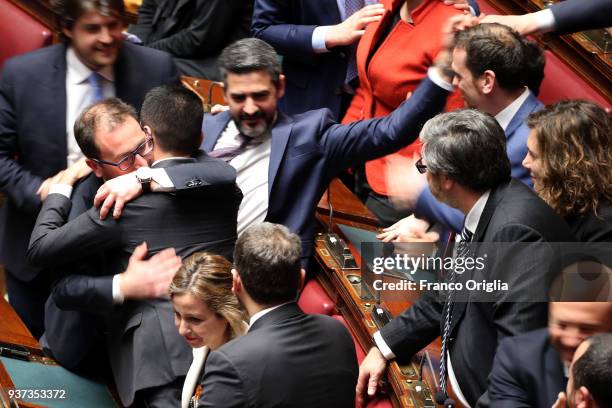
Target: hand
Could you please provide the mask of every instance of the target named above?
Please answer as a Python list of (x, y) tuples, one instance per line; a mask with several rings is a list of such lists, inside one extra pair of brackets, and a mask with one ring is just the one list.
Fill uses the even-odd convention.
[(216, 104), (211, 107), (210, 113), (213, 115), (229, 110), (229, 106), (226, 105)]
[(381, 240), (384, 242), (409, 242), (415, 239), (424, 240), (431, 242), (435, 242), (439, 240), (439, 235), (436, 231), (427, 232), (430, 226), (429, 222), (418, 218), (412, 215), (397, 222), (391, 226), (383, 229), (381, 234), (377, 235), (377, 239)]
[(455, 8), (464, 12), (465, 13), (471, 13), (470, 7), (468, 1), (466, 0), (439, 0), (442, 1), (446, 5), (451, 5)]
[(173, 248), (166, 249), (158, 253), (146, 261), (147, 247), (146, 243), (142, 243), (141, 245), (137, 246), (129, 260), (128, 268), (120, 276), (120, 284), (121, 292), (125, 299), (142, 299), (162, 297), (168, 293), (169, 286), (175, 274), (181, 266), (181, 259), (176, 254)]
[(364, 407), (367, 396), (371, 397), (375, 395), (380, 381), (387, 367), (387, 361), (377, 347), (373, 347), (368, 353), (362, 362), (359, 368), (359, 374), (356, 389), (356, 401), (358, 407)]
[(553, 405), (552, 408), (565, 408), (567, 403), (567, 398), (565, 393), (564, 392), (560, 392), (557, 399)]
[(396, 208), (405, 209), (414, 209), (421, 193), (427, 186), (427, 182), (425, 174), (420, 174), (414, 165), (419, 157), (415, 155), (411, 158), (400, 155), (393, 155), (386, 158), (387, 164), (386, 178), (389, 198), (391, 202)]
[(69, 167), (63, 171), (58, 174), (59, 178), (57, 182), (52, 184), (65, 184), (73, 186), (79, 180), (84, 177), (88, 175), (92, 172), (91, 168), (87, 165), (85, 157), (81, 159), (74, 163)]
[(470, 15), (471, 14), (462, 14), (464, 15), (453, 16), (443, 25), (442, 34), (442, 47), (435, 59), (434, 66), (445, 81), (452, 83), (454, 73), (451, 68), (452, 54), (455, 43), (455, 36), (457, 32), (478, 24), (479, 22), (478, 18)]
[(384, 12), (384, 5), (378, 3), (363, 7), (338, 25), (330, 26), (326, 34), (325, 42), (326, 48), (330, 49), (339, 46), (345, 46), (350, 45), (359, 40), (365, 32), (365, 27), (372, 22), (380, 21)]
[(481, 15), (480, 18), (480, 23), (499, 23), (510, 27), (523, 36), (525, 36), (540, 32), (540, 28), (538, 26), (537, 18), (533, 16), (533, 12), (529, 14), (521, 15), (487, 15), (489, 16)]
[(94, 207), (100, 207), (100, 219), (105, 219), (114, 204), (113, 218), (117, 219), (120, 218), (124, 205), (142, 194), (142, 187), (135, 175), (135, 171), (107, 181), (99, 188), (94, 199)]

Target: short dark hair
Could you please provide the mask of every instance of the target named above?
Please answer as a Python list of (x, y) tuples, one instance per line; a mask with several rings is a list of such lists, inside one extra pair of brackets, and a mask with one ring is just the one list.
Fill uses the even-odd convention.
[(574, 389), (578, 390), (582, 386), (586, 387), (589, 391), (597, 405), (601, 407), (608, 407), (612, 406), (612, 333), (601, 333), (584, 340), (589, 342), (588, 348), (580, 358), (574, 362), (572, 371), (574, 378)]
[(104, 126), (107, 130), (111, 131), (121, 124), (125, 122), (127, 118), (131, 117), (137, 120), (137, 114), (133, 107), (117, 98), (111, 98), (98, 102), (85, 109), (76, 120), (74, 124), (74, 132), (75, 138), (81, 150), (86, 157), (100, 159), (100, 153), (97, 145), (95, 141), (95, 133), (100, 127)]
[(481, 192), (494, 188), (510, 179), (510, 164), (506, 151), (506, 140), (504, 132), (498, 123), (491, 115), (472, 109), (463, 109), (440, 114), (426, 122), (419, 137), (423, 142), (422, 154), (425, 160), (428, 170), (434, 174), (439, 173), (445, 173), (460, 184), (474, 191)]
[(236, 243), (234, 254), (234, 262), (244, 287), (252, 299), (260, 305), (275, 305), (296, 299), (300, 283), (300, 273), (301, 243), (300, 238), (282, 225), (264, 222), (260, 224), (252, 225), (241, 234)]
[(56, 27), (63, 42), (67, 43), (70, 40), (63, 34), (62, 30), (65, 29), (71, 30), (78, 19), (87, 12), (94, 10), (106, 16), (115, 14), (123, 20), (125, 19), (125, 8), (123, 0), (52, 0), (52, 8), (55, 18)]
[(489, 24), (480, 24), (458, 32), (455, 38), (455, 47), (466, 50), (466, 66), (474, 77), (479, 77), (487, 70), (493, 71), (501, 88), (508, 90), (516, 90), (523, 86), (527, 86), (537, 94), (539, 87), (544, 75), (544, 67), (545, 61), (542, 50), (534, 43), (521, 37), (519, 33), (507, 26), (495, 23)]
[(258, 71), (265, 71), (270, 75), (274, 84), (278, 87), (282, 71), (278, 56), (273, 47), (264, 41), (256, 38), (246, 38), (232, 43), (223, 50), (218, 60), (220, 72), (226, 86), (227, 84), (227, 74), (246, 74)]
[(201, 140), (200, 136), (202, 131), (203, 109), (202, 102), (195, 93), (184, 87), (176, 85), (164, 85), (152, 89), (146, 95), (140, 113), (141, 125), (151, 126), (155, 142), (159, 148), (166, 152), (170, 152), (185, 155), (191, 155), (199, 148)]

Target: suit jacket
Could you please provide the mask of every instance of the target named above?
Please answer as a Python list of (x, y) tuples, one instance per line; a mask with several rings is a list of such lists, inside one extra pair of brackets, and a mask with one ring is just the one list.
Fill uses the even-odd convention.
[[(41, 203), (36, 192), (43, 180), (66, 168), (67, 147), (66, 124), (66, 46), (54, 45), (11, 59), (6, 62), (0, 78), (0, 190), (9, 195), (6, 204), (0, 208), (0, 262), (6, 266), (7, 271), (20, 280), (30, 281), (40, 270), (26, 262), (26, 251), (31, 232)], [(170, 57), (162, 52), (124, 43), (114, 68), (116, 96), (139, 109), (147, 92), (153, 87), (169, 83), (178, 83), (178, 73)]]
[(216, 59), (222, 50), (228, 45), (238, 40), (249, 36), (251, 20), (253, 9), (253, 0), (211, 0), (201, 1), (179, 0), (144, 0), (138, 12), (138, 23), (129, 27), (129, 31), (139, 37), (146, 46), (167, 52), (177, 58), (191, 59), (195, 65), (202, 65), (202, 69), (217, 75), (214, 77), (220, 79)]
[[(106, 273), (113, 274), (125, 270), (133, 249), (143, 241), (147, 242), (150, 255), (168, 247), (175, 247), (178, 256), (186, 257), (197, 251), (209, 251), (230, 257), (236, 237), (236, 219), (241, 196), (234, 183), (215, 187), (213, 195), (200, 199), (187, 195), (153, 194), (143, 195), (126, 205), (121, 220), (99, 220), (98, 210), (93, 208), (69, 223), (64, 224), (71, 201), (59, 194), (50, 195), (43, 204), (32, 238), (29, 254), (31, 260), (36, 263), (53, 264), (65, 259), (82, 259), (90, 254), (110, 250), (115, 250), (107, 255)], [(169, 301), (164, 299), (152, 299), (140, 301), (127, 301), (120, 307), (114, 308), (108, 318), (108, 350), (115, 380), (122, 403), (126, 406), (132, 405), (135, 392), (139, 390), (168, 384), (185, 375), (191, 358), (189, 348), (174, 326), (173, 311)], [(208, 158), (209, 172), (220, 172), (236, 175), (231, 167), (218, 159)], [(179, 160), (168, 160), (158, 163), (159, 168), (175, 165)], [(82, 290), (89, 294), (96, 290)]]
[[(533, 184), (528, 170), (521, 164), (527, 153), (527, 140), (530, 130), (525, 121), (528, 115), (541, 109), (544, 105), (530, 92), (529, 96), (523, 103), (508, 125), (505, 131), (506, 139), (506, 149), (511, 165), (511, 173), (512, 177), (521, 181), (528, 186), (532, 188)], [(432, 194), (428, 185), (418, 199), (415, 210), (415, 214), (420, 218), (424, 218), (431, 222), (436, 222), (459, 233), (462, 228), (465, 216), (463, 213), (437, 200)]]
[(316, 26), (335, 25), (342, 21), (336, 0), (255, 0), (251, 31), (252, 36), (264, 40), (274, 47), (283, 56), (282, 67), (287, 79), (285, 96), (279, 103), (279, 108), (290, 116), (311, 110), (326, 107), (332, 111), (334, 117), (337, 121), (340, 111), (341, 97), (346, 75), (347, 59), (351, 54), (346, 47), (339, 47), (326, 53), (315, 53), (312, 48), (312, 35)]
[[(471, 406), (475, 406), (487, 389), (487, 377), (490, 371), (498, 341), (504, 338), (545, 326), (547, 321), (547, 305), (545, 301), (537, 303), (534, 296), (544, 297), (553, 278), (559, 272), (551, 242), (570, 242), (575, 241), (566, 223), (531, 190), (516, 179), (491, 191), (472, 241), (493, 250), (484, 243), (507, 243), (501, 256), (497, 255), (488, 259), (485, 269), (477, 274), (464, 273), (460, 278), (464, 281), (469, 278), (492, 281), (498, 278), (509, 285), (509, 291), (494, 293), (495, 301), (479, 302), (470, 292), (464, 301), (454, 303), (450, 331), (449, 348), (453, 368), (462, 392)], [(382, 337), (399, 359), (409, 357), (424, 347), (443, 332), (444, 319), (442, 315), (444, 299), (428, 291), (408, 309), (381, 329)], [(519, 243), (535, 243), (533, 247), (522, 247)], [(483, 252), (477, 252), (474, 256), (483, 256)]]
[(199, 407), (296, 407), (326, 407), (353, 408), (355, 404), (355, 389), (358, 371), (354, 344), (350, 335), (342, 324), (328, 316), (304, 314), (296, 303), (288, 303), (269, 312), (256, 321), (245, 335), (235, 339), (209, 354), (202, 379), (202, 394)]
[(612, 26), (612, 15), (609, 10), (612, 10), (612, 0), (568, 0), (566, 1), (557, 3), (550, 6), (555, 19), (555, 31), (560, 34), (571, 33), (590, 29), (603, 28)]
[(493, 407), (508, 408), (528, 407), (539, 408), (548, 408), (552, 407), (560, 391), (565, 391), (567, 381), (560, 356), (556, 349), (551, 345), (547, 327), (516, 336), (506, 338), (501, 341), (497, 350), (489, 380), (488, 393)]
[[(288, 116), (280, 112), (271, 133), (272, 143), (268, 176), (269, 204), (266, 221), (282, 224), (301, 236), (304, 259), (312, 256), (315, 224), (314, 210), (322, 194), (335, 174), (350, 166), (388, 154), (413, 141), (425, 121), (443, 109), (448, 92), (439, 87), (426, 77), (411, 97), (387, 117), (358, 122), (343, 126), (336, 123), (328, 109), (321, 109), (294, 116)], [(212, 150), (231, 118), (229, 111), (214, 115), (205, 115), (203, 124), (204, 140), (202, 149), (208, 152)]]

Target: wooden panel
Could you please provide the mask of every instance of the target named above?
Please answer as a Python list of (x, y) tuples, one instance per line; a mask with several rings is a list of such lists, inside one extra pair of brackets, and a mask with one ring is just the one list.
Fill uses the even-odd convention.
[(346, 220), (354, 221), (360, 224), (373, 226), (374, 228), (377, 224), (377, 219), (365, 205), (338, 179), (334, 178), (330, 184), (329, 189), (323, 195), (317, 206), (316, 211), (318, 215), (329, 217), (329, 208), (328, 197), (331, 197), (332, 209), (332, 215), (341, 219)]
[(184, 86), (197, 94), (202, 101), (206, 112), (209, 112), (211, 107), (216, 104), (227, 105), (224, 94), (224, 89), (222, 83), (200, 78), (185, 76), (181, 76), (181, 82)]
[(2, 298), (0, 298), (0, 341), (2, 342), (20, 345), (28, 349), (33, 355), (42, 356), (42, 349), (38, 343), (33, 337), (23, 322), (9, 304)]

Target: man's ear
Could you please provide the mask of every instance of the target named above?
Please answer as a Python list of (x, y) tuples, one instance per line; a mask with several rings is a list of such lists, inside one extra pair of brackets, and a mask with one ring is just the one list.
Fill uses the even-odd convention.
[(301, 268), (300, 270), (300, 274), (299, 291), (298, 291), (300, 294), (303, 289), (305, 284), (306, 275), (306, 272), (304, 268)]
[(576, 408), (591, 408), (594, 406), (592, 397), (589, 390), (586, 387), (582, 386), (574, 393), (574, 402)]
[(242, 290), (242, 285), (240, 277), (238, 271), (234, 268), (233, 267), (231, 271), (232, 275), (232, 292), (237, 296)]
[(93, 172), (98, 178), (102, 178), (103, 175), (101, 165), (88, 158), (86, 158), (86, 164), (91, 168)]
[(480, 79), (481, 83), (480, 84), (481, 92), (486, 95), (490, 95), (492, 93), (496, 83), (496, 78), (495, 73), (491, 70), (486, 70), (483, 74)]
[(455, 181), (452, 179), (446, 174), (441, 174), (440, 177), (440, 185), (443, 190), (447, 192), (451, 190), (454, 187)]
[(283, 74), (280, 74), (279, 79), (277, 90), (277, 99), (278, 99), (282, 98), (285, 94), (286, 78)]
[(62, 27), (62, 33), (68, 38), (72, 40), (73, 36), (72, 31), (65, 27)]

